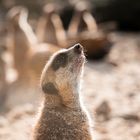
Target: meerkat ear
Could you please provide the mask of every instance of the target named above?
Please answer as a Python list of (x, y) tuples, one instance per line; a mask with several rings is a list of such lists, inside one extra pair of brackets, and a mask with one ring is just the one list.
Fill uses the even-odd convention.
[(42, 84), (42, 89), (44, 93), (55, 95), (57, 95), (59, 91), (58, 90), (52, 82), (49, 82), (47, 83), (43, 85)]

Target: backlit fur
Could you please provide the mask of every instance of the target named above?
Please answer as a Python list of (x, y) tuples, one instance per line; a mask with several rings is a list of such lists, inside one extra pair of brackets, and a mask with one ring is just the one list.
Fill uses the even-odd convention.
[[(74, 46), (68, 49), (64, 49), (54, 54), (46, 65), (42, 73), (41, 78), (41, 85), (42, 91), (44, 94), (44, 99), (43, 106), (40, 113), (39, 118), (33, 132), (33, 140), (92, 140), (92, 137), (90, 129), (88, 116), (85, 110), (81, 104), (80, 97), (80, 92), (81, 78), (84, 64), (85, 60), (85, 57), (83, 53), (79, 54), (76, 52), (74, 52), (76, 46)], [(61, 65), (58, 67), (54, 67), (54, 63), (59, 64)], [(63, 61), (63, 57), (68, 60), (67, 61)], [(53, 90), (55, 93), (51, 94)], [(63, 55), (63, 54), (67, 54), (68, 55)], [(58, 60), (60, 59), (61, 61)]]

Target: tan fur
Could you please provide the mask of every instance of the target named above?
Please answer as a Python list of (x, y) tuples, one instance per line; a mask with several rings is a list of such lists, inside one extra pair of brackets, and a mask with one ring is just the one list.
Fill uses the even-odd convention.
[[(80, 92), (81, 78), (83, 71), (84, 60), (85, 58), (82, 50), (80, 54), (79, 54), (75, 52), (76, 48), (79, 44), (78, 44), (70, 48), (59, 51), (52, 56), (50, 60), (46, 65), (42, 73), (41, 80), (42, 93), (43, 91), (44, 93), (44, 99), (43, 106), (41, 110), (39, 118), (33, 132), (33, 140), (92, 140), (92, 137), (90, 129), (88, 117), (87, 113), (84, 108), (81, 104), (80, 97)], [(59, 60), (61, 57), (63, 55), (61, 54), (66, 54), (66, 56), (64, 55), (62, 61)], [(51, 84), (50, 88), (46, 88), (48, 83), (52, 83)], [(64, 61), (64, 59), (66, 59), (69, 61)], [(61, 65), (56, 65), (57, 63)], [(80, 48), (81, 50), (81, 45)], [(57, 66), (59, 67), (54, 67)]]
[(22, 7), (14, 7), (13, 10), (12, 8), (8, 14), (8, 15), (10, 22), (11, 35), (13, 38), (13, 43), (11, 47), (12, 49), (14, 60), (14, 65), (18, 73), (19, 79), (25, 81), (29, 81), (30, 77), (35, 78), (35, 80), (39, 78), (39, 76), (41, 73), (41, 71), (49, 57), (55, 52), (59, 49), (57, 46), (49, 44), (42, 44), (38, 43), (38, 41), (31, 27), (27, 21), (27, 18), (28, 14), (27, 9), (26, 9)]
[(56, 11), (57, 7), (58, 6), (51, 4), (49, 4), (44, 7), (44, 14), (40, 19), (38, 23), (37, 32), (38, 37), (41, 42), (45, 42), (50, 43), (61, 46), (61, 47), (65, 47), (66, 43), (66, 35), (65, 31), (63, 27), (63, 24), (61, 20), (59, 15), (58, 15)]

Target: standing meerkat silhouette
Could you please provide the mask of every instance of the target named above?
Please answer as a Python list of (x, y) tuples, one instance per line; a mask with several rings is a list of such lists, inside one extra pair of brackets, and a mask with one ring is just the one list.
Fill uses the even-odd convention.
[(18, 75), (18, 82), (22, 82), (29, 85), (29, 81), (32, 80), (31, 83), (32, 84), (36, 85), (37, 83), (43, 67), (45, 66), (45, 64), (53, 53), (60, 49), (57, 45), (53, 45), (48, 43), (40, 43), (35, 34), (31, 26), (28, 22), (28, 11), (25, 7), (21, 6), (16, 6), (9, 10), (9, 11), (7, 15), (7, 21), (10, 21), (7, 23), (10, 23), (8, 27), (9, 29), (9, 34), (12, 41), (11, 41), (9, 45), (11, 52), (13, 55), (14, 67), (17, 71)]
[(80, 97), (81, 75), (82, 77), (84, 63), (85, 61), (85, 57), (83, 51), (83, 47), (79, 44), (77, 44), (68, 49), (63, 49), (57, 52), (51, 57), (49, 61), (46, 65), (42, 73), (41, 78), (41, 85), (42, 91), (44, 95), (44, 100), (43, 104), (37, 123), (34, 128), (33, 133), (32, 139), (35, 140), (93, 140), (92, 131), (90, 125), (91, 124), (89, 115), (88, 114), (81, 102)]

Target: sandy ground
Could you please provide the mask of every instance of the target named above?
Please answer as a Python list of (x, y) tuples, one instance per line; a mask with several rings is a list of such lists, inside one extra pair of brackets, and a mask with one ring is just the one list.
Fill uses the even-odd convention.
[[(114, 43), (114, 45), (111, 51), (105, 60), (99, 61), (89, 61), (86, 63), (83, 81), (82, 96), (86, 106), (90, 112), (91, 116), (95, 123), (95, 132), (97, 140), (140, 140), (140, 35), (135, 34), (117, 33), (111, 33), (110, 36)], [(13, 96), (14, 107), (10, 106), (11, 108), (5, 113), (0, 113), (0, 140), (29, 140), (32, 128), (38, 108), (33, 102), (38, 99), (38, 95), (30, 95), (27, 93), (18, 98), (17, 94), (15, 100)], [(20, 99), (25, 97), (26, 100), (28, 97), (32, 100), (23, 102), (20, 105)], [(16, 100), (19, 100), (18, 106), (16, 103)], [(36, 96), (32, 99), (31, 96)]]

